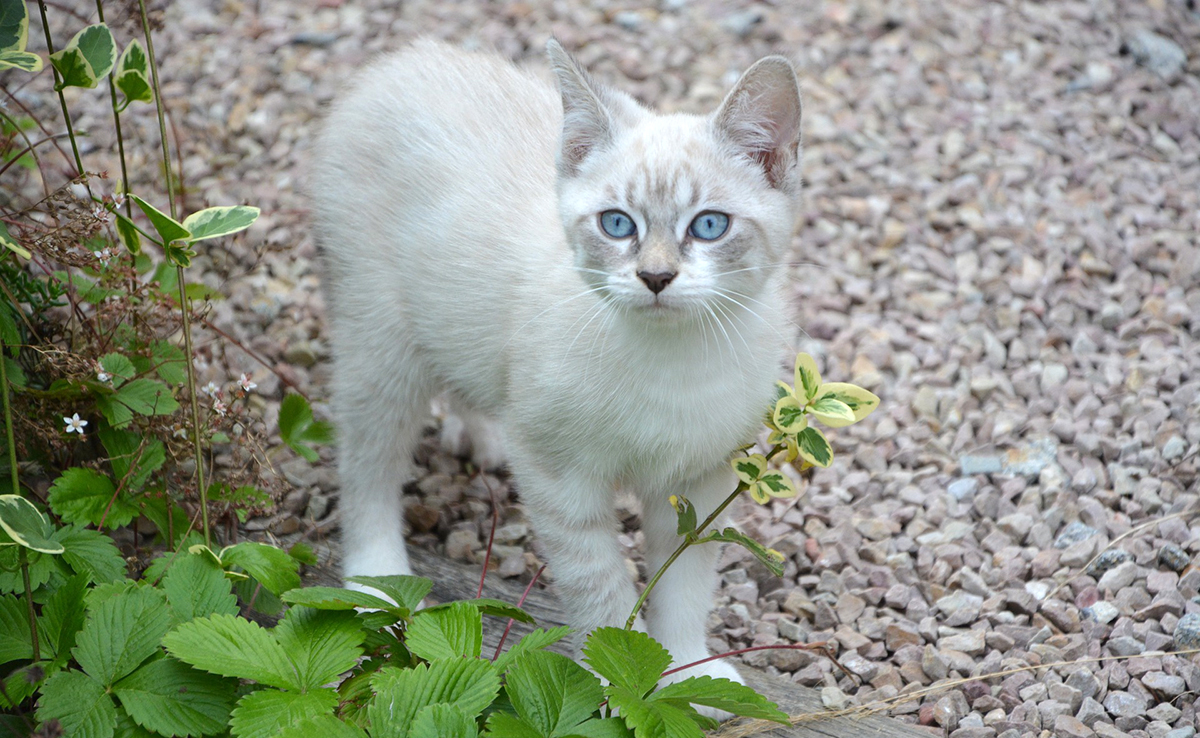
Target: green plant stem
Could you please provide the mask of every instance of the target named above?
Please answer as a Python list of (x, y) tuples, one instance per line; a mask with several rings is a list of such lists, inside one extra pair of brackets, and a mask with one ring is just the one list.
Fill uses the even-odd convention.
[(28, 568), (27, 549), (23, 546), (18, 546), (19, 552), (19, 563), (22, 573), (31, 631), (33, 658), (35, 662), (40, 660), (40, 649), (37, 628), (36, 614), (32, 597), (32, 591)]
[(11, 477), (12, 494), (20, 494), (18, 470), (12, 420), (6, 362), (6, 344), (0, 336), (0, 383), (3, 387), (3, 406), (5, 426)]
[[(111, 103), (114, 117), (115, 130), (118, 146), (119, 159), (121, 167), (121, 192), (124, 197), (126, 216), (132, 218), (132, 204), (129, 198), (129, 183), (121, 123), (115, 85), (111, 72), (107, 77)], [(100, 23), (105, 23), (102, 1), (96, 0), (98, 19)]]
[[(61, 80), (56, 67), (50, 64), (52, 71), (56, 89), (72, 149), (77, 169), (77, 176), (84, 176), (84, 170), (71, 119), (61, 87)], [(52, 56), (55, 52), (47, 17), (45, 0), (39, 0), (38, 4), (48, 53)], [(85, 177), (84, 184), (90, 194), (90, 187)]]
[[(187, 365), (188, 386), (191, 400), (192, 431), (198, 489), (200, 501), (203, 533), (206, 545), (211, 547), (211, 535), (208, 511), (208, 498), (204, 475), (204, 463), (195, 375), (193, 363), (193, 351), (190, 327), (190, 302), (186, 292), (184, 268), (177, 264), (177, 277)], [(170, 158), (164, 111), (151, 31), (144, 0), (138, 0), (149, 65), (151, 72), (156, 110), (159, 127), (170, 214), (173, 219), (178, 220), (177, 206), (171, 174)]]
[[(697, 543), (697, 539), (702, 532), (717, 519), (732, 502), (749, 487), (744, 482), (740, 481), (734, 491), (689, 535), (685, 539), (659, 568), (644, 588), (625, 624), (624, 629), (628, 630), (632, 629), (637, 615), (643, 607), (651, 592), (666, 571), (682, 554), (686, 550)], [(775, 445), (765, 457), (769, 460), (782, 450), (783, 446)]]

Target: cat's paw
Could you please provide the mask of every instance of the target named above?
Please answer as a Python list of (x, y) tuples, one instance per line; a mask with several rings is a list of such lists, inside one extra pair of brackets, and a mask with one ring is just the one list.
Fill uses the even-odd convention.
[(470, 458), (476, 467), (486, 471), (493, 471), (504, 467), (507, 462), (504, 432), (499, 423), (483, 415), (466, 410), (445, 413), (439, 438), (439, 444), (443, 451), (453, 456), (461, 458)]

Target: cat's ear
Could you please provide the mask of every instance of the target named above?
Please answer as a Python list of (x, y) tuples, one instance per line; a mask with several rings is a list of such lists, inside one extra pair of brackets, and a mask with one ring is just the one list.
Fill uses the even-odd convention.
[(761, 166), (770, 185), (778, 189), (794, 190), (798, 183), (795, 173), (799, 156), (801, 112), (802, 108), (796, 74), (790, 62), (782, 56), (769, 56), (758, 61), (745, 72), (714, 115), (713, 121), (717, 132), (741, 154), (747, 156)]
[(552, 69), (557, 79), (563, 105), (563, 120), (559, 167), (561, 173), (567, 175), (574, 174), (582, 162), (591, 152), (611, 142), (618, 126), (630, 124), (640, 115), (641, 109), (633, 99), (622, 93), (608, 89), (595, 83), (579, 62), (569, 55), (556, 40), (550, 39), (546, 47)]

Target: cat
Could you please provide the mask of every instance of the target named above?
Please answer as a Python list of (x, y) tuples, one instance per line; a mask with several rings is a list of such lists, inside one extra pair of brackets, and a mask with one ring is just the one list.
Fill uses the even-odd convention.
[[(365, 69), (332, 106), (313, 151), (314, 226), (324, 258), (333, 364), (332, 409), (339, 428), (340, 517), (345, 576), (411, 573), (402, 532), (401, 488), (413, 471), (412, 452), (434, 396), (446, 391), (482, 463), (494, 465), (505, 457), (548, 562), (569, 623), (577, 634), (625, 623), (637, 597), (617, 537), (614, 495), (623, 487), (642, 498), (647, 570), (654, 572), (679, 544), (670, 495), (685, 495), (704, 517), (736, 487), (729, 455), (761, 429), (785, 346), (786, 262), (798, 209), (801, 104), (795, 71), (784, 57), (765, 57), (747, 70), (714, 114), (655, 114), (623, 93), (601, 86), (553, 39), (546, 48), (557, 87), (503, 60), (423, 39)], [(676, 666), (709, 657), (705, 623), (713, 604), (718, 547), (708, 544), (689, 549), (662, 578), (636, 625), (668, 648)], [(669, 681), (702, 674), (741, 681), (733, 666), (718, 659), (675, 675)]]

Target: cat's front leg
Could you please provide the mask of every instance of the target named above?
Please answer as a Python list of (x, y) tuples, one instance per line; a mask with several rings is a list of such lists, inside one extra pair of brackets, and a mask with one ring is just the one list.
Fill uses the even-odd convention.
[[(588, 632), (603, 626), (623, 627), (636, 602), (636, 594), (617, 535), (620, 529), (613, 502), (614, 490), (611, 483), (585, 476), (553, 473), (529, 458), (516, 443), (510, 460), (527, 514), (544, 549), (553, 575), (554, 587), (564, 608), (567, 623), (574, 631), (577, 658)], [(636, 628), (646, 630), (639, 617)]]
[[(650, 595), (646, 620), (649, 634), (666, 647), (673, 657), (672, 669), (711, 656), (707, 645), (707, 617), (712, 608), (717, 581), (716, 566), (720, 551), (720, 543), (706, 543), (690, 547), (667, 570)], [(643, 494), (643, 515), (648, 575), (652, 576), (683, 540), (677, 533), (677, 517), (668, 500), (672, 494), (685, 496), (696, 507), (698, 521), (704, 519), (736, 488), (736, 480), (728, 466), (724, 465), (701, 478), (680, 484), (673, 489), (649, 491)], [(743, 681), (732, 664), (724, 660), (715, 660), (667, 677), (666, 682), (673, 682), (692, 676), (704, 675), (727, 678), (739, 683)], [(709, 528), (725, 525), (724, 515)], [(722, 719), (728, 714), (717, 714)]]

